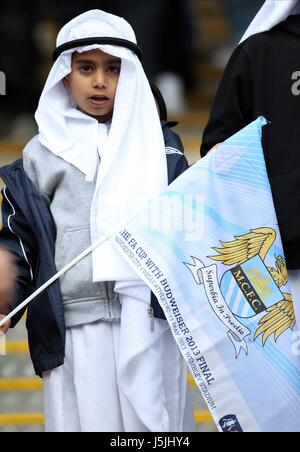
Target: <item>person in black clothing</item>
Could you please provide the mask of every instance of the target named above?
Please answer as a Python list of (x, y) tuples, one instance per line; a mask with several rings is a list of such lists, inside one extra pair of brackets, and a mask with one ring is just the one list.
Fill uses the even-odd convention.
[(266, 163), (283, 243), (288, 269), (300, 269), (300, 155), (299, 149), (300, 141), (299, 117), (300, 103), (299, 77), (300, 63), (300, 4), (297, 0), (275, 1), (267, 0), (253, 21), (240, 43), (231, 56), (216, 94), (208, 123), (204, 131), (201, 152), (202, 157), (218, 143), (222, 142), (254, 120), (262, 114), (270, 123), (263, 129), (263, 145)]

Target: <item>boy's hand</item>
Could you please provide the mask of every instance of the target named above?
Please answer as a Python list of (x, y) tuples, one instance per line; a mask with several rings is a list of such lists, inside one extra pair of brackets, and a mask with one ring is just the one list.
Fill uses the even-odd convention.
[(207, 154), (208, 154), (217, 149), (222, 143), (217, 143), (213, 148), (209, 150)]
[(16, 271), (12, 256), (7, 250), (0, 248), (0, 313), (6, 312), (9, 307), (9, 305), (16, 276)]
[[(5, 334), (6, 334), (9, 329), (11, 324), (11, 320), (9, 320), (1, 327), (0, 328), (0, 338)], [(5, 319), (5, 315), (0, 314), (0, 322), (4, 317)]]

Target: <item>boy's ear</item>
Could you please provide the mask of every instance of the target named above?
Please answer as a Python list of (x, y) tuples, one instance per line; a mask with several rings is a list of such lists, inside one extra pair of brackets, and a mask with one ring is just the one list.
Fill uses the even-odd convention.
[(65, 87), (69, 87), (69, 75), (65, 76), (63, 79), (63, 83)]

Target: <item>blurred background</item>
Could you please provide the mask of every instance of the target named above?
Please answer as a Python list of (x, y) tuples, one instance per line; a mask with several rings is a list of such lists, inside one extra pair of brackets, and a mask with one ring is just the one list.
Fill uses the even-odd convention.
[[(61, 26), (77, 15), (87, 10), (96, 8), (122, 16), (131, 23), (136, 33), (138, 42), (144, 54), (143, 62), (146, 72), (162, 91), (169, 111), (169, 119), (180, 121), (175, 131), (180, 134), (190, 163), (197, 161), (203, 128), (206, 124), (214, 94), (224, 68), (232, 51), (239, 41), (250, 22), (263, 3), (263, 0), (74, 0), (26, 0), (1, 0), (0, 11), (0, 74), (5, 76), (5, 92), (0, 88), (0, 166), (20, 158), (25, 143), (37, 133), (34, 115), (40, 94), (52, 64), (51, 56), (55, 46), (56, 35)], [(43, 423), (41, 389), (43, 384), (34, 375), (28, 353), (24, 320), (14, 330), (9, 332), (6, 343), (6, 356), (0, 356), (0, 432), (24, 431), (43, 431)], [(213, 423), (191, 378), (188, 384), (192, 392), (197, 431), (216, 431)]]

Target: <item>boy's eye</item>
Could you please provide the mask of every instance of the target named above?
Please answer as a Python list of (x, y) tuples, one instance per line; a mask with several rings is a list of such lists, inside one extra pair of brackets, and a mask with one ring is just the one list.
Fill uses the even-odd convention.
[(112, 65), (108, 66), (108, 72), (115, 73), (115, 74), (119, 74), (120, 72), (120, 65)]
[(80, 67), (80, 71), (85, 72), (91, 72), (93, 69), (91, 65), (84, 65)]

